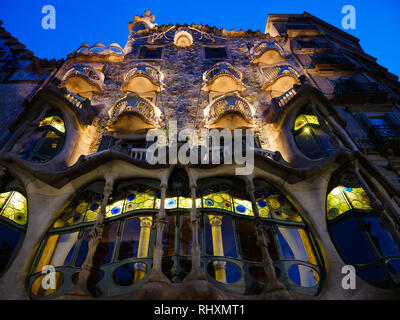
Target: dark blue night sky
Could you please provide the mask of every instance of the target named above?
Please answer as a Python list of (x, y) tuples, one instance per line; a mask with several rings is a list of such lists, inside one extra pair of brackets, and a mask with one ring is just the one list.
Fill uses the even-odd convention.
[[(302, 13), (306, 11), (331, 24), (340, 28), (343, 15), (340, 11), (344, 5), (353, 5), (357, 11), (357, 23), (356, 30), (348, 30), (349, 33), (361, 40), (361, 45), (367, 53), (377, 58), (379, 63), (387, 68), (393, 73), (400, 76), (400, 63), (397, 55), (400, 50), (398, 33), (400, 29), (400, 0), (367, 1), (363, 0), (333, 0), (329, 1), (303, 0), (282, 0), (230, 1), (226, 0), (178, 1), (99, 0), (95, 1), (71, 0), (48, 0), (44, 1), (32, 0), (1, 0), (0, 9), (0, 17), (5, 28), (37, 56), (41, 58), (62, 58), (78, 48), (81, 43), (93, 44), (99, 41), (107, 45), (115, 42), (124, 47), (128, 34), (127, 22), (132, 21), (135, 14), (143, 14), (145, 9), (150, 9), (155, 16), (158, 24), (193, 23), (214, 26), (221, 28), (239, 30), (257, 30), (264, 31), (268, 13)], [(44, 5), (53, 5), (56, 9), (56, 30), (45, 30), (40, 26), (43, 15), (40, 11)]]

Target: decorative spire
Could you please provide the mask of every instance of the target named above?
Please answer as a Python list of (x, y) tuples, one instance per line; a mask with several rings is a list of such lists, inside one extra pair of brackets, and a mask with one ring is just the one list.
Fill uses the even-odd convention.
[(136, 15), (134, 17), (134, 21), (129, 23), (128, 25), (129, 29), (132, 33), (133, 29), (133, 27), (137, 24), (143, 24), (150, 29), (155, 28), (153, 27), (157, 26), (157, 23), (154, 23), (155, 19), (155, 16), (151, 14), (152, 13), (148, 10), (147, 10), (143, 13), (145, 14), (140, 16)]

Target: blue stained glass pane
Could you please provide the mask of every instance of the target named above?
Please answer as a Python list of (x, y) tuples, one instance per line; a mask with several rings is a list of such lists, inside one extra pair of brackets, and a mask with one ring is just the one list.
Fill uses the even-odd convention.
[(261, 200), (257, 202), (258, 206), (262, 208), (266, 207), (267, 203), (266, 205), (266, 201)]
[(120, 208), (115, 208), (113, 209), (112, 209), (111, 213), (114, 215), (118, 214), (121, 210)]
[(352, 192), (353, 189), (349, 187), (344, 187), (345, 191)]
[(90, 210), (92, 211), (96, 211), (99, 207), (99, 205), (97, 204), (93, 204), (90, 206)]
[(246, 210), (246, 208), (242, 205), (240, 205), (236, 207), (236, 211), (240, 213), (244, 213)]
[(158, 190), (155, 194), (155, 195), (157, 199), (161, 199), (161, 192), (159, 191)]
[(205, 199), (205, 202), (207, 206), (213, 206), (214, 205), (214, 201), (210, 199)]
[(133, 194), (128, 197), (128, 201), (132, 201), (137, 197), (135, 196), (137, 195)]
[(395, 261), (391, 261), (387, 264), (388, 268), (392, 274), (399, 276), (400, 276), (400, 260), (393, 260)]

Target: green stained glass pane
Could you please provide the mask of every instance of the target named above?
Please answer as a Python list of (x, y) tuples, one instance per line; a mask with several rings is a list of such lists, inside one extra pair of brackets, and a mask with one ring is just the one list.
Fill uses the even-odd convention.
[(294, 130), (296, 131), (309, 124), (319, 125), (319, 122), (317, 116), (313, 115), (301, 114), (303, 115), (300, 115), (296, 118), (295, 123)]
[(114, 217), (120, 215), (123, 211), (124, 200), (116, 200), (118, 201), (114, 201), (113, 203), (106, 206), (106, 218), (109, 218)]
[(223, 192), (215, 192), (217, 193), (213, 193), (203, 196), (203, 207), (206, 208), (217, 208), (219, 209), (233, 212), (232, 203), (232, 198), (230, 194)]
[(2, 216), (20, 225), (25, 225), (27, 222), (27, 202), (25, 197), (20, 193), (16, 191), (11, 191), (13, 192), (9, 192), (9, 198), (6, 204), (3, 203)]
[(59, 131), (63, 133), (65, 133), (65, 127), (64, 122), (60, 117), (56, 116), (50, 116), (48, 117), (44, 117), (40, 122), (39, 127), (46, 126), (51, 126)]
[[(7, 192), (0, 194), (0, 211), (1, 209), (2, 210), (5, 203), (10, 194), (10, 192)], [(1, 211), (0, 212), (1, 214)]]
[(124, 211), (125, 212), (142, 209), (152, 209), (154, 208), (154, 204), (155, 194), (153, 190), (149, 189), (144, 190), (140, 189), (131, 189), (127, 194)]
[(251, 201), (234, 198), (234, 205), (235, 211), (237, 214), (250, 216), (254, 216), (252, 205)]
[(335, 218), (352, 209), (347, 200), (344, 193), (343, 188), (344, 187), (339, 186), (335, 188), (328, 194), (327, 199), (327, 210), (328, 220), (331, 220)]
[(359, 210), (372, 210), (370, 200), (363, 188), (350, 188), (347, 187), (343, 188), (345, 194), (349, 200), (353, 208)]

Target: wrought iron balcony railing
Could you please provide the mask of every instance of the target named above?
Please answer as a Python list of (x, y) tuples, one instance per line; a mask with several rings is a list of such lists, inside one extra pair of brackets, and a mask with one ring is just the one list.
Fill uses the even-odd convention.
[(368, 136), (375, 145), (378, 151), (385, 152), (391, 151), (397, 154), (400, 154), (400, 127), (396, 125), (373, 125), (368, 132)]

